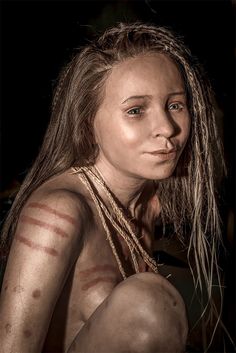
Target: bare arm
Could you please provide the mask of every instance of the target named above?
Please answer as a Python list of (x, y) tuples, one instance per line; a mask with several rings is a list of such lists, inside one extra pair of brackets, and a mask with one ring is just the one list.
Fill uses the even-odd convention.
[(16, 352), (33, 353), (41, 352), (42, 348), (54, 308), (71, 267), (79, 255), (82, 245), (83, 213), (79, 198), (72, 193), (59, 190), (43, 197), (31, 197), (21, 213), (11, 249), (3, 282), (0, 305), (0, 336), (1, 348), (4, 353)]

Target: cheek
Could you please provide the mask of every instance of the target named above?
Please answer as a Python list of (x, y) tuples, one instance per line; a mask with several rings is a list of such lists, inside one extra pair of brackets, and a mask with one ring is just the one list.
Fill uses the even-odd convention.
[(125, 145), (134, 146), (138, 145), (139, 146), (140, 146), (142, 142), (144, 137), (144, 133), (143, 129), (139, 128), (136, 126), (135, 128), (131, 126), (129, 126), (125, 125), (127, 126), (122, 126), (120, 130), (120, 137), (122, 141)]
[[(110, 124), (106, 125), (101, 124), (95, 129), (95, 133), (96, 139), (99, 145), (105, 147), (107, 150), (108, 146), (111, 149), (121, 150), (125, 148), (139, 146), (143, 137), (142, 129), (134, 129), (133, 127), (126, 124), (116, 124), (111, 122)], [(127, 152), (128, 154), (128, 149)]]

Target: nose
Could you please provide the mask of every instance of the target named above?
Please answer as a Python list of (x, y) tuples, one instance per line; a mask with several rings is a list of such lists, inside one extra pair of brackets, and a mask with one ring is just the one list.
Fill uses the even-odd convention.
[(166, 138), (170, 138), (178, 133), (179, 128), (177, 124), (173, 119), (170, 113), (163, 108), (157, 110), (152, 118), (152, 135), (153, 137), (162, 136)]

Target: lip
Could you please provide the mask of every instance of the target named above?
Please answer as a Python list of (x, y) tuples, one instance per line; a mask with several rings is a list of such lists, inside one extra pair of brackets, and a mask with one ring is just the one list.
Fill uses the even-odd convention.
[(150, 152), (147, 152), (147, 154), (152, 155), (158, 157), (158, 159), (163, 161), (176, 159), (177, 155), (177, 149), (165, 150), (167, 149), (163, 149), (159, 150)]
[(160, 149), (155, 151), (149, 152), (148, 153), (156, 155), (157, 154), (169, 154), (175, 152), (177, 152), (177, 149), (175, 148), (171, 148), (173, 149)]

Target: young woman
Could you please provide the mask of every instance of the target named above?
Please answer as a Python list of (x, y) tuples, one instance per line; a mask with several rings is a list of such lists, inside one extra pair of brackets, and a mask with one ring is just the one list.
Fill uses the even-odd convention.
[[(197, 64), (180, 38), (165, 28), (140, 23), (122, 24), (110, 29), (82, 49), (62, 72), (54, 97), (52, 115), (40, 153), (16, 198), (3, 230), (3, 239), (10, 250), (2, 290), (0, 313), (1, 317), (1, 345), (4, 352), (81, 352), (85, 353), (146, 352), (184, 352), (188, 329), (184, 303), (180, 295), (167, 279), (158, 274), (158, 265), (153, 258), (154, 225), (160, 217), (163, 223), (173, 222), (176, 235), (189, 246), (189, 256), (194, 256), (194, 271), (202, 287), (205, 282), (210, 299), (212, 272), (218, 273), (217, 260), (217, 245), (220, 238), (219, 219), (214, 192), (214, 161), (222, 157), (215, 124), (215, 117), (210, 88)], [(186, 224), (190, 232), (184, 234)]]

